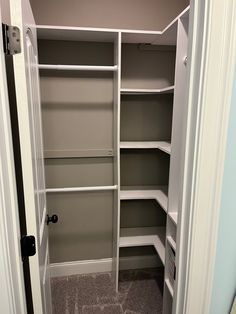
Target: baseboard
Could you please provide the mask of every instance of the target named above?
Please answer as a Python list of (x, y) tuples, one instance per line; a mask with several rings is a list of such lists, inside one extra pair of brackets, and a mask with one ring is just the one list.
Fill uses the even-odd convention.
[[(88, 260), (68, 262), (60, 263), (56, 263), (50, 264), (50, 271), (51, 277), (55, 277), (68, 276), (72, 275), (93, 273), (104, 272), (110, 272), (112, 269), (112, 258), (105, 258), (107, 259)], [(157, 256), (135, 256), (131, 257), (120, 257), (120, 270), (130, 269), (149, 268), (158, 267), (162, 266), (161, 262)]]

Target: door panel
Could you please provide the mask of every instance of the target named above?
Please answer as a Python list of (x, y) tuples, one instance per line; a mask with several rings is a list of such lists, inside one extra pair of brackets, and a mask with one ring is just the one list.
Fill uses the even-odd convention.
[(36, 255), (29, 258), (30, 272), (33, 301), (34, 311), (35, 314), (51, 314), (51, 299), (49, 269), (48, 238), (48, 232), (46, 222), (47, 210), (45, 188), (43, 148), (42, 136), (41, 113), (38, 65), (36, 30), (34, 20), (28, 0), (10, 0), (11, 16), (12, 25), (19, 27), (21, 35), (21, 46), (22, 50), (20, 54), (14, 55), (14, 67), (18, 118), (23, 180), (24, 191), (27, 234), (35, 236), (36, 242)]

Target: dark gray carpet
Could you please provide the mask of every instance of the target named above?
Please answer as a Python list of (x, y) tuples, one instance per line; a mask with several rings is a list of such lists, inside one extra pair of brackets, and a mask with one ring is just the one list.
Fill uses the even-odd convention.
[(121, 271), (120, 275), (119, 294), (115, 293), (112, 286), (110, 273), (103, 273), (83, 275), (64, 277), (60, 277), (52, 279), (52, 290), (53, 314), (162, 314), (162, 297), (163, 275), (163, 268), (158, 269)]

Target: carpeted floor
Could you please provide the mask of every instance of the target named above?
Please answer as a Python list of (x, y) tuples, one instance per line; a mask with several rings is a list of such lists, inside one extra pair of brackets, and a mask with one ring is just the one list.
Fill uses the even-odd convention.
[(63, 277), (54, 278), (52, 281), (52, 290), (53, 314), (162, 314), (162, 302), (163, 272), (163, 268), (158, 269), (121, 271), (120, 275), (119, 294), (115, 293), (112, 286), (110, 273), (103, 273)]

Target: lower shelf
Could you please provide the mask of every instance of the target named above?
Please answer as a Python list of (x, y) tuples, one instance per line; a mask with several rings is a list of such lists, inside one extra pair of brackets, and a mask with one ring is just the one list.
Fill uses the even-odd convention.
[(121, 234), (119, 243), (119, 247), (129, 247), (146, 246), (153, 245), (155, 248), (164, 266), (165, 262), (165, 237), (166, 231), (165, 227), (146, 227), (144, 228), (121, 228)]
[(167, 203), (168, 199), (167, 194), (167, 187), (165, 186), (162, 186), (158, 187), (145, 187), (149, 189), (145, 189), (142, 187), (129, 187), (129, 190), (127, 189), (128, 187), (122, 187), (122, 189), (120, 192), (120, 199), (123, 200), (143, 200), (152, 199), (156, 200), (159, 205), (163, 208), (166, 213), (167, 211)]

